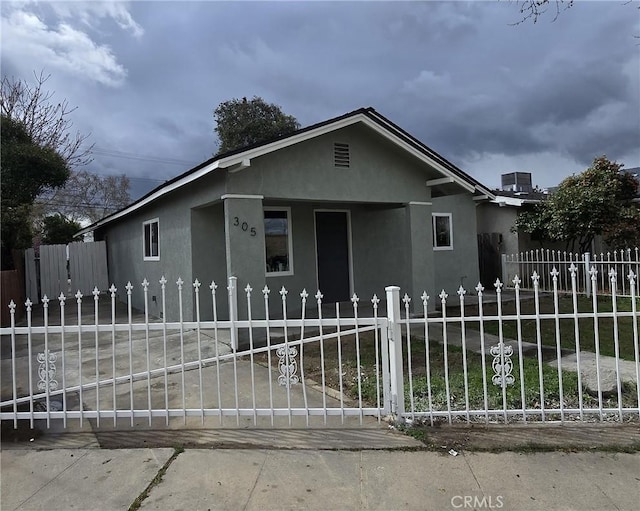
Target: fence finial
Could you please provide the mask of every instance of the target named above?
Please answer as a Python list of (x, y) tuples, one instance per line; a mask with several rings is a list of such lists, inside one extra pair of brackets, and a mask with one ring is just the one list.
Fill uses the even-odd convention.
[(163, 275), (159, 281), (159, 282), (161, 285), (162, 289), (164, 289), (167, 282), (167, 280), (164, 275)]
[(59, 303), (60, 301), (61, 306), (63, 306), (66, 300), (66, 297), (62, 291), (58, 297)]
[(482, 287), (481, 281), (480, 283), (479, 281), (475, 288), (476, 291), (479, 296), (482, 296), (484, 289), (485, 289), (483, 285)]
[(608, 275), (612, 284), (616, 283), (617, 279), (617, 271), (612, 267), (611, 267)]
[(270, 290), (266, 284), (262, 290), (262, 294), (263, 294), (266, 299), (270, 293)]
[(463, 297), (467, 292), (463, 287), (461, 284), (458, 290), (457, 289), (457, 294), (459, 295), (462, 300), (463, 298)]
[(253, 288), (249, 285), (251, 284), (247, 284), (244, 290), (247, 295), (247, 297), (250, 297), (253, 290)]
[(448, 297), (448, 295), (443, 288), (441, 292), (439, 295), (440, 298), (443, 303), (445, 302)]
[(379, 305), (380, 300), (377, 296), (377, 294), (374, 294), (371, 300), (372, 305), (373, 303), (373, 308), (376, 309), (378, 308), (378, 303)]
[(303, 290), (300, 294), (300, 296), (302, 300), (303, 303), (306, 303), (307, 299), (309, 295), (305, 288), (303, 288)]
[(636, 276), (634, 272), (630, 269), (629, 273), (627, 276), (627, 277), (631, 284), (634, 284), (636, 280)]
[(422, 302), (423, 300), (423, 305), (425, 305), (426, 306), (430, 297), (429, 296), (426, 292), (427, 291), (423, 291), (422, 295), (421, 296)]
[(519, 275), (515, 275), (514, 279), (512, 281), (515, 287), (518, 289), (521, 283), (521, 279), (517, 276)]
[(315, 297), (317, 301), (318, 305), (320, 305), (322, 301), (323, 297), (323, 294), (319, 291), (321, 290), (317, 290), (317, 292), (315, 295)]

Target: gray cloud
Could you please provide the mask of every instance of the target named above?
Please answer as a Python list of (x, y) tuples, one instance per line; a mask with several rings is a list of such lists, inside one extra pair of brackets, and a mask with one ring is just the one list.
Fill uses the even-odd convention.
[[(488, 183), (496, 183), (496, 176), (524, 163), (544, 182), (584, 168), (597, 154), (605, 153), (632, 166), (640, 165), (640, 63), (635, 35), (640, 32), (635, 6), (581, 1), (552, 23), (549, 16), (535, 24), (509, 25), (518, 19), (518, 5), (506, 2), (395, 2), (315, 3), (137, 2), (104, 6), (91, 18), (89, 4), (64, 4), (63, 11), (29, 3), (19, 5), (28, 12), (40, 13), (48, 31), (55, 31), (62, 20), (96, 47), (108, 50), (112, 69), (122, 69), (118, 86), (91, 78), (91, 72), (79, 78), (76, 71), (103, 61), (90, 59), (79, 68), (51, 67), (40, 52), (27, 52), (19, 39), (7, 46), (5, 9), (2, 14), (2, 72), (11, 71), (24, 77), (32, 69), (48, 68), (57, 94), (79, 107), (74, 118), (79, 129), (92, 132), (96, 144), (112, 150), (196, 163), (215, 152), (212, 111), (219, 103), (233, 97), (258, 95), (276, 103), (306, 126), (363, 106), (372, 106), (444, 156)], [(96, 156), (92, 169), (101, 172), (124, 172), (137, 178), (167, 179), (189, 168), (174, 164)]]

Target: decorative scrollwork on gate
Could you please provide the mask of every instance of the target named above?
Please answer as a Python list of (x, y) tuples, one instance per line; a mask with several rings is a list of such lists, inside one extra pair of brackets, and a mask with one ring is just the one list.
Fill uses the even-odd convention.
[[(56, 369), (57, 353), (48, 350), (45, 352), (38, 353), (37, 357), (37, 361), (39, 364), (38, 370), (39, 380), (37, 386), (40, 391), (45, 391), (47, 387), (47, 380), (49, 385), (49, 391), (56, 390), (58, 387), (58, 383), (55, 378), (56, 374)], [(47, 364), (48, 366), (48, 377), (47, 374)]]
[(492, 383), (497, 386), (503, 387), (514, 384), (515, 380), (514, 376), (512, 375), (513, 365), (511, 358), (513, 354), (513, 347), (500, 342), (499, 344), (491, 347), (490, 349), (490, 353), (493, 357), (492, 367), (495, 374), (492, 376)]
[(276, 354), (279, 358), (279, 368), (280, 374), (278, 377), (278, 381), (279, 385), (284, 386), (299, 383), (299, 378), (297, 374), (297, 363), (295, 359), (297, 353), (297, 348), (288, 346), (282, 346), (276, 350)]

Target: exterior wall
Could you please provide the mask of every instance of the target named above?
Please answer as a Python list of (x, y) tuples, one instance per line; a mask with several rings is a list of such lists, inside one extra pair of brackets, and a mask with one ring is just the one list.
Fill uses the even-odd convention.
[(265, 242), (264, 219), (262, 199), (257, 197), (251, 198), (225, 197), (224, 202), (224, 217), (227, 276), (237, 276), (238, 310), (240, 320), (248, 317), (247, 305), (245, 288), (250, 285), (253, 290), (251, 296), (251, 301), (253, 317), (263, 317), (257, 314), (263, 307), (263, 296), (261, 292), (265, 285)]
[(443, 288), (452, 298), (461, 284), (468, 292), (476, 286), (479, 280), (477, 240), (476, 211), (476, 205), (470, 194), (461, 194), (452, 196), (433, 198), (433, 213), (452, 213), (453, 250), (433, 251), (434, 269), (433, 288), (426, 290), (433, 300), (439, 300), (437, 296)]
[[(375, 292), (382, 299), (385, 285), (398, 285), (411, 296), (414, 310), (421, 310), (420, 295), (424, 289), (432, 296), (443, 287), (455, 291), (462, 281), (466, 287), (476, 285), (478, 270), (475, 222), (475, 206), (470, 194), (434, 199), (431, 207), (431, 191), (426, 185), (427, 180), (442, 177), (436, 171), (380, 137), (371, 128), (352, 126), (252, 160), (249, 168), (235, 172), (218, 170), (165, 196), (128, 217), (98, 231), (98, 239), (107, 238), (110, 278), (116, 284), (120, 298), (126, 300), (125, 284), (129, 279), (138, 289), (144, 277), (149, 281), (150, 313), (159, 316), (162, 309), (159, 280), (164, 275), (167, 280), (167, 318), (174, 321), (179, 315), (175, 282), (180, 276), (184, 281), (183, 310), (185, 321), (196, 316), (192, 282), (197, 277), (201, 283), (200, 318), (209, 319), (212, 315), (209, 285), (212, 279), (218, 284), (217, 297), (219, 317), (227, 317), (227, 276), (238, 276), (239, 318), (246, 317), (245, 285), (252, 284), (252, 317), (261, 318), (264, 310), (262, 289), (266, 283), (270, 289), (270, 313), (281, 314), (280, 288), (284, 285), (289, 291), (289, 303), (299, 305), (299, 293), (305, 287), (312, 297), (318, 288), (314, 213), (316, 209), (349, 211), (351, 239), (351, 290), (368, 301)], [(285, 206), (291, 208), (290, 226), (293, 245), (293, 275), (265, 276), (264, 206)], [(431, 212), (453, 212), (454, 251), (434, 252), (432, 248)], [(158, 217), (160, 229), (160, 261), (143, 261), (142, 222)], [(348, 143), (350, 147), (350, 168), (335, 168), (333, 158), (334, 142)], [(143, 308), (143, 294), (139, 292), (133, 294), (133, 307)], [(237, 217), (240, 226), (246, 223), (248, 230), (238, 229)]]
[(405, 207), (385, 208), (378, 206), (357, 208), (352, 215), (354, 274), (355, 290), (362, 299), (370, 300), (375, 292), (380, 299), (384, 299), (385, 287), (391, 285), (397, 285), (406, 290), (410, 286), (409, 269), (409, 253), (407, 249), (406, 212)]
[[(350, 244), (352, 293), (357, 293), (360, 298), (368, 304), (374, 293), (384, 300), (384, 288), (389, 285), (398, 285), (411, 294), (412, 279), (409, 267), (410, 254), (407, 224), (407, 209), (403, 207), (366, 206), (359, 204), (268, 201), (265, 206), (291, 207), (291, 229), (293, 245), (293, 276), (266, 276), (266, 283), (270, 290), (270, 313), (273, 317), (282, 315), (282, 306), (279, 291), (283, 286), (289, 291), (288, 302), (290, 311), (296, 311), (300, 306), (299, 294), (305, 288), (309, 294), (307, 308), (316, 308), (314, 294), (318, 291), (315, 225), (315, 211), (347, 211), (350, 222)], [(423, 266), (423, 271), (431, 276), (432, 267)], [(425, 238), (430, 240), (430, 231), (426, 231)], [(423, 228), (428, 229), (430, 224), (425, 221)], [(263, 310), (263, 306), (259, 305), (257, 310)]]
[[(267, 199), (309, 200), (339, 202), (397, 203), (429, 200), (430, 195), (426, 186), (426, 180), (441, 176), (431, 168), (408, 155), (367, 128), (360, 126), (352, 126), (252, 160), (250, 168), (229, 174), (228, 193), (263, 195)], [(341, 142), (350, 144), (350, 158), (351, 164), (349, 168), (335, 168), (333, 162), (333, 142)]]
[(477, 212), (477, 233), (500, 233), (502, 236), (502, 241), (499, 248), (501, 254), (513, 254), (519, 252), (519, 234), (511, 230), (515, 224), (518, 208), (506, 206), (501, 207), (496, 204), (487, 202), (478, 205)]
[[(167, 280), (166, 307), (168, 320), (176, 320), (179, 316), (177, 287), (176, 282), (180, 276), (185, 283), (183, 287), (183, 312), (185, 320), (191, 319), (194, 314), (192, 294), (193, 290), (192, 283), (195, 276), (192, 267), (193, 258), (199, 254), (192, 254), (191, 221), (191, 208), (209, 203), (224, 192), (224, 172), (188, 185), (165, 198), (140, 209), (120, 222), (116, 222), (96, 232), (96, 239), (106, 239), (110, 281), (118, 288), (117, 295), (120, 300), (126, 302), (127, 294), (125, 287), (129, 280), (134, 287), (132, 294), (132, 306), (143, 311), (144, 305), (144, 298), (141, 287), (141, 283), (145, 277), (149, 282), (149, 313), (160, 318), (162, 309), (160, 278), (164, 275)], [(159, 222), (159, 261), (144, 261), (143, 256), (143, 222), (156, 218)]]
[(212, 297), (209, 286), (213, 280), (217, 284), (216, 297), (217, 310), (219, 318), (226, 318), (228, 313), (227, 271), (226, 264), (224, 210), (222, 202), (217, 204), (191, 210), (191, 237), (192, 271), (193, 277), (198, 279), (202, 285), (200, 289), (200, 313), (203, 320), (213, 320)]

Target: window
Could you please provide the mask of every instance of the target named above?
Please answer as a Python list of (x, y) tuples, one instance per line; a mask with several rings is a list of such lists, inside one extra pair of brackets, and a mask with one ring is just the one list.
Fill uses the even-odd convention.
[(292, 256), (292, 248), (290, 220), (290, 208), (265, 208), (264, 215), (265, 242), (266, 252), (266, 273), (268, 276), (279, 275), (293, 275)]
[(452, 215), (449, 213), (432, 213), (433, 244), (434, 250), (453, 250), (452, 222)]
[(350, 168), (350, 149), (349, 144), (345, 143), (340, 143), (336, 142), (334, 145), (334, 166), (337, 167)]
[(143, 223), (143, 248), (144, 260), (157, 261), (160, 259), (159, 254), (159, 219), (153, 219)]

